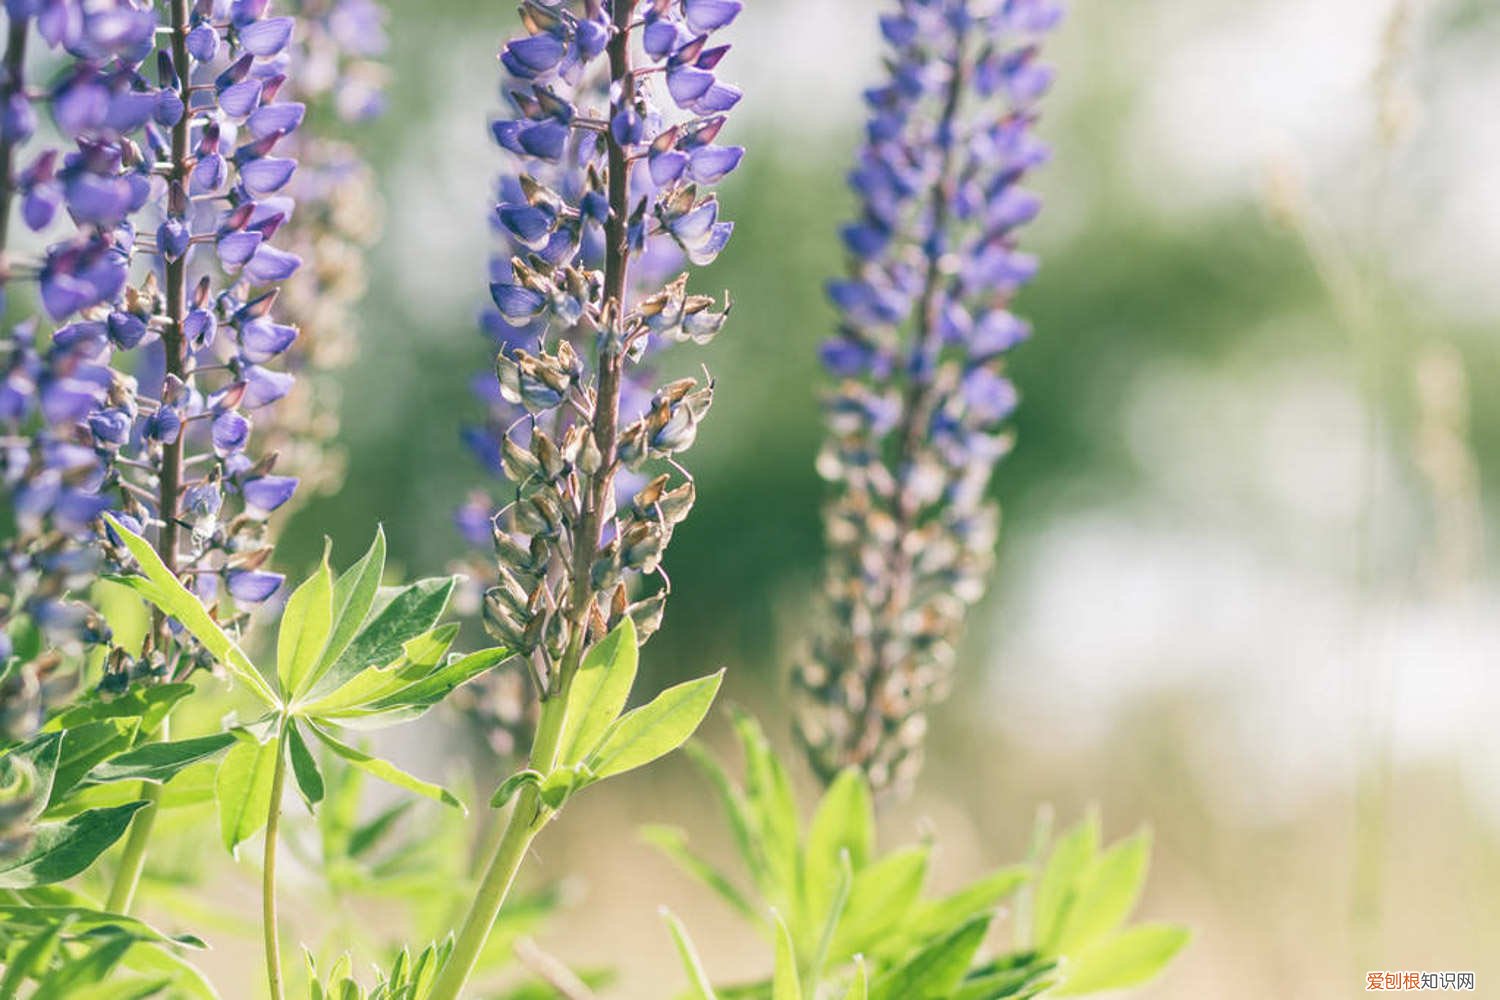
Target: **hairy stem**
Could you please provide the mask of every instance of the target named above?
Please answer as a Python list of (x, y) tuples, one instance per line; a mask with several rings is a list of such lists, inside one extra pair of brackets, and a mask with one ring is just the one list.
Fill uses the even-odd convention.
[[(528, 786), (520, 795), (496, 850), (489, 863), (456, 939), (454, 948), (427, 1000), (458, 1000), (477, 962), (481, 951), (512, 887), (529, 847), (551, 816), (543, 807), (536, 787)], [(566, 712), (566, 702), (558, 698), (544, 700), (531, 760), (532, 767), (546, 774), (555, 765)]]
[[(146, 851), (153, 829), (163, 789), (160, 783), (141, 782), (140, 797), (148, 803), (137, 814), (131, 826), (121, 858), (120, 866), (107, 899), (106, 911), (123, 915), (130, 910), (142, 875)], [(168, 722), (164, 719), (158, 734), (161, 739), (168, 738)]]
[(283, 975), (280, 955), (276, 892), (276, 867), (279, 829), (288, 755), (288, 739), (291, 720), (283, 719), (276, 750), (276, 757), (266, 823), (262, 881), (262, 924), (268, 985), (271, 1000), (284, 1000)]
[[(171, 49), (184, 111), (171, 133), (171, 162), (169, 166), (169, 210), (175, 213), (186, 211), (186, 186), (189, 173), (191, 105), (190, 80), (190, 57), (185, 43), (189, 26), (189, 0), (171, 0)], [(158, 515), (162, 523), (156, 548), (167, 569), (175, 573), (178, 568), (178, 514), (183, 472), (184, 431), (163, 449), (159, 480)], [(142, 782), (141, 797), (148, 803), (134, 817), (126, 854), (109, 897), (120, 902), (117, 912), (128, 913), (146, 858), (146, 848), (159, 806), (161, 786)], [(161, 330), (167, 376), (185, 377), (186, 355), (182, 326), (187, 310), (187, 256), (166, 263), (166, 301), (169, 322)], [(158, 608), (153, 615), (153, 637), (164, 645), (171, 641), (165, 614)]]
[[(571, 685), (582, 661), (594, 600), (591, 577), (605, 512), (613, 507), (614, 476), (618, 447), (618, 416), (623, 360), (621, 353), (629, 266), (630, 158), (607, 129), (609, 216), (605, 228), (604, 298), (607, 324), (599, 349), (599, 379), (594, 402), (592, 433), (602, 457), (599, 469), (589, 480), (573, 545), (572, 583), (567, 606), (571, 629), (568, 649), (542, 695), (542, 709), (530, 761), (532, 768), (546, 775), (556, 766)], [(459, 1000), (493, 924), (504, 904), (532, 841), (554, 814), (543, 807), (538, 790), (529, 786), (521, 792), (497, 849), (491, 858), (448, 960), (427, 1000)], [(613, 12), (613, 33), (609, 46), (610, 74), (623, 104), (634, 99), (634, 83), (630, 45), (636, 0), (616, 0)]]

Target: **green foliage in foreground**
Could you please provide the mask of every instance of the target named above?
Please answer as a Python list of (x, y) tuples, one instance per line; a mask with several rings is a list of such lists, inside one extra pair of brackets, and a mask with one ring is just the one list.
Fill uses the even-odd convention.
[[(756, 926), (768, 940), (773, 971), (768, 980), (715, 988), (680, 921), (668, 912), (666, 919), (688, 974), (691, 1000), (813, 1000), (832, 996), (852, 1000), (991, 1000), (1073, 996), (1140, 985), (1156, 976), (1188, 942), (1188, 931), (1175, 925), (1126, 925), (1140, 898), (1149, 863), (1150, 838), (1144, 831), (1104, 849), (1097, 819), (1087, 819), (1059, 837), (1044, 864), (1004, 867), (952, 894), (932, 899), (923, 894), (933, 845), (924, 844), (878, 853), (871, 792), (859, 771), (845, 771), (830, 786), (804, 829), (787, 772), (756, 722), (743, 714), (734, 721), (745, 759), (744, 786), (738, 788), (719, 761), (695, 745), (693, 752), (726, 812), (749, 886), (693, 853), (680, 829), (648, 827), (644, 836)], [(1025, 947), (985, 958), (985, 946), (1002, 905), (1024, 893), (1033, 917), (1019, 936)]]

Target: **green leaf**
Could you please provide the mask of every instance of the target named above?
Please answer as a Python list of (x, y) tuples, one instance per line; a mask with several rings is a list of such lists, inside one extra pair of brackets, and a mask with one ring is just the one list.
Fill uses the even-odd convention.
[(310, 811), (323, 800), (325, 793), (324, 781), (316, 761), (305, 742), (295, 721), (288, 719), (288, 746), (293, 774), (300, 792)]
[(1134, 836), (1118, 843), (1100, 855), (1079, 880), (1075, 897), (1057, 943), (1056, 952), (1072, 956), (1119, 928), (1136, 907), (1146, 880), (1149, 865), (1151, 837), (1148, 831), (1144, 830)]
[(783, 906), (791, 913), (801, 912), (803, 885), (798, 808), (785, 767), (773, 752), (763, 730), (753, 718), (742, 712), (735, 712), (734, 724), (744, 750), (746, 769), (746, 796), (754, 832), (765, 862), (767, 886), (763, 891), (771, 902)]
[(600, 744), (608, 730), (624, 709), (637, 674), (638, 662), (638, 639), (632, 619), (626, 616), (619, 626), (587, 652), (570, 690), (562, 735), (559, 744), (563, 749), (559, 762), (566, 765), (585, 760)]
[(310, 688), (341, 657), (364, 624), (378, 592), (385, 565), (386, 545), (383, 527), (377, 527), (375, 538), (364, 556), (340, 576), (334, 586), (332, 598), (334, 624), (318, 663), (304, 683)]
[(688, 847), (686, 834), (679, 828), (653, 824), (640, 830), (641, 838), (654, 846), (665, 854), (685, 872), (712, 890), (745, 917), (754, 920), (759, 918), (757, 908), (730, 878), (715, 868)]
[(172, 742), (148, 743), (136, 749), (119, 755), (97, 766), (87, 774), (86, 780), (92, 783), (102, 783), (135, 780), (147, 781), (166, 784), (191, 765), (214, 759), (236, 741), (232, 733), (222, 732), (196, 738)]
[(545, 777), (538, 771), (531, 769), (527, 769), (512, 775), (501, 784), (490, 800), (490, 807), (497, 809), (503, 808), (520, 790), (528, 785), (539, 788)]
[(991, 915), (987, 914), (975, 918), (943, 937), (933, 941), (877, 983), (874, 992), (876, 1000), (944, 1000), (962, 981), (988, 931)]
[(790, 932), (781, 916), (773, 910), (773, 919), (776, 929), (775, 961), (772, 988), (772, 1000), (804, 1000), (798, 973), (796, 951)]
[(61, 758), (64, 733), (49, 733), (37, 737), (0, 758), (0, 785), (13, 794), (26, 794), (32, 804), (13, 820), (22, 823), (28, 823), (36, 819), (43, 811), (52, 797), (56, 775)]
[(869, 987), (868, 982), (868, 973), (865, 961), (862, 956), (855, 956), (855, 970), (852, 984), (844, 1000), (868, 1000)]
[(753, 829), (753, 823), (748, 802), (734, 785), (724, 768), (713, 755), (696, 740), (686, 744), (685, 751), (709, 781), (729, 821), (737, 849), (756, 886), (768, 896), (772, 889), (769, 871), (757, 833)]
[(1035, 902), (1035, 938), (1038, 948), (1047, 954), (1057, 954), (1057, 946), (1072, 909), (1078, 881), (1093, 863), (1098, 851), (1100, 836), (1097, 817), (1090, 816), (1063, 835), (1055, 846), (1038, 883)]
[(559, 810), (571, 795), (597, 780), (587, 764), (577, 764), (570, 767), (559, 767), (547, 775), (540, 786), (540, 795), (543, 802), (552, 810)]
[(500, 664), (512, 656), (508, 650), (495, 648), (468, 655), (443, 666), (418, 679), (403, 678), (397, 668), (367, 670), (357, 675), (337, 690), (300, 708), (297, 714), (353, 728), (388, 726), (418, 718), (460, 686)]
[(277, 674), (283, 698), (289, 702), (299, 696), (318, 663), (329, 638), (333, 623), (333, 578), (325, 549), (324, 558), (317, 572), (307, 579), (289, 598), (282, 616), (277, 641)]
[(824, 795), (815, 813), (808, 832), (804, 876), (806, 909), (803, 926), (816, 927), (826, 922), (840, 879), (841, 855), (847, 852), (849, 868), (856, 873), (865, 867), (874, 851), (874, 821), (873, 804), (868, 784), (860, 770), (851, 768), (839, 774)]
[(59, 753), (51, 779), (50, 791), (46, 800), (48, 810), (59, 805), (96, 765), (129, 747), (138, 726), (129, 720), (106, 720), (92, 723), (84, 723), (62, 732)]
[(316, 724), (309, 724), (313, 734), (338, 756), (360, 769), (379, 779), (388, 783), (461, 810), (466, 808), (453, 793), (438, 785), (417, 778), (405, 772), (389, 762), (341, 742)]
[(1030, 867), (1019, 865), (1001, 869), (939, 900), (921, 901), (914, 907), (909, 919), (897, 934), (889, 935), (875, 952), (879, 956), (894, 958), (919, 945), (922, 941), (947, 933), (982, 912), (995, 910), (999, 904), (1026, 884), (1032, 874)]
[(1186, 928), (1171, 925), (1147, 924), (1133, 927), (1100, 942), (1072, 959), (1062, 986), (1050, 994), (1056, 996), (1074, 996), (1106, 990), (1123, 989), (1140, 985), (1156, 977), (1187, 944), (1191, 935)]
[(439, 626), (405, 643), (403, 647), (403, 659), (402, 674), (410, 673), (415, 677), (427, 676), (443, 659), (461, 630), (461, 625), (455, 622)]
[(183, 625), (217, 661), (223, 664), (262, 701), (273, 706), (277, 704), (276, 695), (249, 659), (219, 626), (198, 601), (167, 568), (150, 544), (106, 513), (104, 517), (136, 560), (145, 575), (110, 578), (115, 582), (129, 587)]
[(85, 723), (117, 719), (140, 719), (141, 731), (151, 732), (158, 728), (161, 722), (178, 702), (194, 692), (194, 686), (188, 682), (145, 686), (135, 685), (122, 695), (110, 697), (107, 701), (95, 690), (82, 694), (74, 704), (49, 721), (44, 728), (48, 731), (71, 729)]
[(678, 748), (691, 737), (706, 716), (723, 679), (723, 670), (717, 673), (669, 688), (648, 704), (620, 717), (587, 760), (598, 781), (620, 774), (652, 762)]
[(422, 580), (397, 590), (391, 600), (356, 634), (336, 661), (303, 685), (314, 700), (336, 690), (366, 668), (388, 666), (402, 655), (405, 644), (435, 627), (444, 612), (457, 582), (455, 576)]
[(677, 917), (666, 908), (662, 908), (660, 912), (668, 927), (690, 980), (689, 1000), (716, 1000), (716, 994), (685, 928)]
[(0, 861), (0, 889), (18, 889), (55, 883), (73, 877), (87, 868), (126, 831), (134, 813), (146, 804), (143, 800), (118, 806), (89, 810), (60, 823), (38, 825), (34, 830), (31, 842), (24, 852)]
[(273, 738), (262, 743), (243, 730), (235, 730), (237, 741), (220, 765), (216, 776), (215, 787), (222, 844), (231, 854), (237, 856), (237, 846), (260, 830), (267, 820), (280, 741)]
[(1047, 978), (1057, 969), (1057, 961), (1043, 958), (1030, 951), (1011, 954), (971, 970), (960, 988), (950, 996), (950, 1000), (1002, 1000), (1037, 997), (1055, 982)]
[(46, 928), (39, 934), (29, 939), (19, 952), (8, 958), (4, 977), (0, 981), (0, 997), (12, 998), (18, 996), (20, 988), (27, 978), (40, 978), (51, 963), (59, 947), (64, 924), (58, 923)]
[(173, 988), (170, 996), (187, 1000), (220, 1000), (220, 996), (208, 979), (193, 965), (167, 948), (149, 944), (137, 944), (126, 953), (121, 965), (140, 973), (169, 977), (169, 984)]
[[(105, 933), (95, 948), (80, 957), (70, 958), (37, 983), (36, 996), (80, 998), (86, 988), (102, 983), (124, 956), (133, 943), (129, 935)], [(126, 994), (132, 996), (148, 996), (154, 989), (144, 994)]]
[(930, 849), (926, 846), (916, 846), (896, 851), (869, 865), (855, 876), (844, 918), (835, 937), (829, 958), (834, 965), (842, 964), (855, 954), (872, 952), (884, 936), (900, 926), (920, 894), (926, 875)]

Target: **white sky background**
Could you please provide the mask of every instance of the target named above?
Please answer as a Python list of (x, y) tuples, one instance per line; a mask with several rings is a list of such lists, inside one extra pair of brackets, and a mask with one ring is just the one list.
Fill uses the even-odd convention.
[[(1258, 375), (1156, 369), (1135, 389), (1130, 426), (1145, 499), (1066, 517), (1011, 556), (1012, 573), (991, 605), (990, 688), (1010, 725), (1091, 740), (1135, 697), (1166, 686), (1207, 693), (1233, 702), (1204, 765), (1243, 776), (1226, 808), (1271, 814), (1347, 779), (1357, 686), (1352, 661), (1384, 658), (1397, 677), (1397, 747), (1402, 758), (1467, 750), (1475, 788), (1489, 791), (1500, 819), (1500, 750), (1488, 710), (1500, 702), (1500, 627), (1491, 583), (1453, 603), (1385, 595), (1363, 612), (1350, 571), (1365, 419), (1358, 399), (1339, 375), (1290, 364)], [(1338, 224), (1360, 221), (1372, 139), (1371, 81), (1389, 5), (1374, 0), (1073, 0), (1073, 18), (1051, 53), (1064, 75), (1054, 116), (1066, 117), (1071, 72), (1128, 86), (1129, 181), (1147, 209), (1170, 221), (1222, 203), (1256, 201), (1271, 161), (1295, 164), (1310, 194)], [(1413, 144), (1401, 156), (1389, 213), (1401, 242), (1398, 279), (1424, 307), (1495, 325), (1500, 305), (1500, 189), (1500, 60), (1476, 45), (1416, 59), (1421, 101)], [(811, 148), (858, 113), (856, 81), (872, 79), (877, 65), (870, 0), (754, 0), (737, 28), (726, 74), (748, 92), (741, 118)], [(391, 272), (426, 309), (437, 301), (468, 312), (489, 241), (478, 216), (452, 212), (455, 197), (481, 204), (496, 161), (468, 101), (437, 106), (392, 181), (391, 240), (407, 263)], [(495, 39), (471, 36), (432, 47), (431, 72), (463, 91), (463, 81), (493, 79)], [(1065, 238), (1075, 206), (1062, 208), (1043, 240)], [(1089, 166), (1058, 164), (1064, 178)], [(452, 219), (473, 217), (474, 224), (455, 232)]]

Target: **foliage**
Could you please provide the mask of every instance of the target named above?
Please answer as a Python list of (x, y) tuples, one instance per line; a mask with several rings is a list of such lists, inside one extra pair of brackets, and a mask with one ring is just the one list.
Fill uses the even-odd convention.
[[(772, 945), (774, 971), (770, 979), (714, 990), (681, 922), (668, 913), (668, 925), (686, 967), (696, 1000), (724, 997), (784, 1000), (830, 996), (884, 1000), (999, 1000), (1012, 997), (1071, 996), (1138, 985), (1156, 976), (1187, 942), (1187, 931), (1174, 925), (1124, 925), (1138, 903), (1148, 868), (1150, 838), (1144, 831), (1101, 850), (1098, 820), (1090, 817), (1060, 837), (1040, 870), (1028, 863), (1002, 868), (946, 896), (925, 897), (932, 843), (878, 853), (871, 787), (859, 769), (846, 769), (830, 784), (804, 828), (787, 771), (753, 718), (739, 714), (734, 724), (745, 760), (743, 788), (736, 785), (716, 758), (696, 745), (691, 749), (727, 816), (749, 885), (718, 869), (690, 849), (680, 829), (647, 827), (644, 837), (753, 924)], [(1034, 897), (1034, 916), (1023, 947), (991, 958), (982, 952), (1002, 905), (1023, 894)]]

